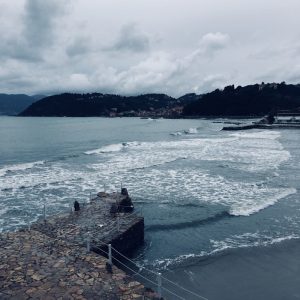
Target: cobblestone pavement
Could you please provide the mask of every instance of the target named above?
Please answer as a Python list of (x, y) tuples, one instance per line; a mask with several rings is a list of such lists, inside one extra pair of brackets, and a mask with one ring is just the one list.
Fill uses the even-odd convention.
[(107, 194), (106, 198), (97, 198), (88, 204), (82, 205), (80, 211), (67, 214), (61, 214), (54, 216), (48, 216), (45, 223), (41, 218), (38, 222), (32, 224), (32, 229), (39, 231), (52, 238), (59, 238), (65, 241), (68, 241), (85, 246), (87, 237), (90, 234), (92, 244), (101, 247), (102, 243), (108, 243), (130, 229), (136, 224), (140, 222), (143, 218), (134, 213), (130, 214), (126, 213), (119, 213), (119, 227), (118, 229), (117, 218), (110, 214), (110, 204), (116, 202), (119, 196), (118, 194)]
[(0, 236), (0, 299), (41, 299), (45, 300), (58, 299), (82, 299), (113, 300), (118, 299), (122, 300), (131, 299), (155, 299), (155, 295), (147, 290), (141, 283), (135, 281), (121, 270), (113, 266), (111, 275), (106, 269), (106, 264), (107, 260), (103, 257), (91, 252), (87, 253), (85, 248), (66, 242), (60, 239), (49, 237), (40, 232), (33, 230), (22, 230), (17, 232), (3, 233)]

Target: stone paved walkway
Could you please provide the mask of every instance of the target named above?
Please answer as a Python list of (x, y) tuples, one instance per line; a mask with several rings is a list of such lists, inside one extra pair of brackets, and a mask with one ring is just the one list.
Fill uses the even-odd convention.
[(91, 252), (87, 253), (85, 248), (54, 238), (47, 236), (40, 232), (32, 230), (24, 230), (17, 232), (4, 233), (0, 235), (0, 299), (14, 299), (18, 300), (27, 299), (39, 299), (43, 300), (60, 299), (93, 299), (110, 300), (119, 299), (123, 300), (130, 299), (155, 299), (155, 295), (147, 291), (142, 284), (133, 280), (121, 270), (113, 266), (113, 273), (111, 274), (106, 271), (106, 259), (103, 257)]
[(47, 216), (45, 223), (41, 218), (38, 222), (32, 224), (32, 229), (39, 231), (53, 238), (57, 238), (84, 246), (86, 245), (87, 236), (90, 235), (92, 244), (100, 248), (103, 243), (109, 244), (113, 240), (117, 238), (129, 230), (136, 224), (143, 222), (143, 218), (134, 213), (119, 213), (119, 231), (117, 224), (117, 218), (112, 216), (110, 213), (110, 204), (117, 201), (121, 194), (104, 194), (107, 196), (103, 198), (96, 198), (89, 204), (82, 206), (80, 211), (67, 214), (61, 214), (54, 216)]

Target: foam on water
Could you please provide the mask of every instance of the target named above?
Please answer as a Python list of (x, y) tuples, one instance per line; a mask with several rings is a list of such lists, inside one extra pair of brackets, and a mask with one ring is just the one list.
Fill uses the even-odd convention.
[(197, 128), (189, 128), (189, 129), (184, 131), (185, 134), (197, 134), (198, 132)]
[[(164, 195), (166, 201), (179, 201), (184, 205), (183, 199), (190, 198), (203, 203), (209, 203), (222, 204), (233, 216), (247, 216), (259, 211), (296, 192), (294, 188), (284, 187), (269, 187), (264, 184), (257, 185), (252, 183), (229, 180), (222, 176), (211, 174), (209, 170), (195, 168), (190, 161), (223, 161), (232, 168), (236, 168), (250, 172), (255, 172), (278, 168), (281, 163), (289, 159), (290, 155), (288, 151), (284, 150), (278, 139), (281, 133), (275, 132), (263, 131), (251, 133), (225, 134), (210, 138), (204, 137), (166, 141), (148, 142), (132, 142), (113, 144), (86, 152), (94, 155), (93, 162), (82, 168), (69, 167), (68, 162), (37, 162), (6, 167), (0, 170), (16, 170), (9, 176), (0, 176), (0, 197), (2, 193), (5, 202), (11, 206), (15, 197), (27, 199), (30, 197), (36, 201), (42, 201), (50, 196), (59, 203), (65, 206), (65, 194), (71, 199), (87, 196), (87, 191), (98, 192), (105, 184), (108, 191), (114, 191), (123, 182), (135, 196), (142, 198), (149, 191), (154, 201)], [(178, 168), (177, 163), (184, 159), (188, 161)], [(99, 158), (96, 154), (103, 154)]]
[[(184, 203), (182, 199), (186, 199), (190, 197), (197, 199), (201, 202), (220, 204), (228, 208), (229, 213), (235, 216), (248, 216), (263, 209), (292, 194), (296, 193), (296, 189), (292, 188), (271, 188), (264, 185), (253, 185), (252, 183), (231, 181), (227, 180), (221, 176), (213, 176), (207, 173), (196, 170), (156, 170), (154, 169), (147, 172), (140, 172), (137, 174), (128, 174), (126, 184), (138, 197), (143, 195), (145, 186), (149, 189), (154, 197), (159, 198), (163, 195), (169, 199), (178, 199), (182, 205)], [(139, 181), (137, 182), (133, 179), (138, 175)]]
[(96, 149), (89, 151), (83, 152), (88, 155), (89, 155), (105, 153), (116, 152), (122, 151), (124, 148), (136, 146), (140, 144), (141, 143), (135, 142), (123, 142), (125, 143), (113, 144), (109, 145)]
[[(177, 158), (185, 157), (189, 159), (215, 161), (226, 161), (237, 163), (232, 167), (251, 172), (257, 172), (271, 169), (275, 169), (290, 158), (290, 153), (286, 151), (277, 139), (281, 134), (277, 132), (264, 132), (260, 133), (240, 133), (222, 137), (212, 138), (197, 138), (168, 141), (148, 142), (133, 142), (109, 145), (95, 150), (84, 152), (87, 154), (97, 154), (113, 152), (119, 153), (109, 161), (115, 170), (117, 167), (124, 168), (139, 168), (148, 167), (152, 165), (159, 165), (165, 162), (175, 161)], [(91, 167), (97, 169), (96, 163)], [(99, 165), (100, 169), (104, 165)]]
[(252, 201), (242, 201), (236, 204), (232, 205), (232, 206), (230, 210), (230, 214), (236, 216), (248, 216), (257, 212), (258, 212), (263, 209), (273, 205), (278, 201), (290, 195), (297, 193), (297, 190), (294, 188), (289, 188), (285, 189), (274, 189), (278, 191), (276, 192), (275, 193), (271, 191), (270, 196), (266, 196), (265, 198), (261, 199), (255, 197), (250, 200)]
[(300, 236), (294, 234), (274, 237), (256, 232), (257, 233), (245, 233), (241, 235), (234, 235), (221, 241), (213, 240), (210, 241), (211, 245), (211, 250), (206, 251), (202, 251), (198, 253), (194, 253), (184, 254), (174, 258), (168, 258), (158, 259), (153, 262), (146, 261), (142, 262), (146, 265), (149, 264), (155, 268), (163, 270), (177, 266), (183, 265), (195, 260), (196, 259), (202, 259), (208, 258), (212, 256), (229, 250), (241, 248), (260, 247), (264, 247), (280, 243), (286, 241), (300, 238)]
[(178, 131), (170, 133), (170, 135), (175, 136), (180, 136), (183, 134), (181, 133), (183, 132)]
[(26, 163), (10, 165), (6, 165), (0, 168), (0, 177), (3, 176), (7, 175), (7, 173), (12, 172), (22, 171), (26, 170), (31, 169), (37, 166), (42, 165), (46, 162), (44, 161), (36, 161), (34, 162)]
[(247, 139), (268, 139), (273, 140), (278, 139), (281, 135), (282, 134), (278, 131), (262, 130), (264, 131), (246, 132), (238, 132), (230, 134), (230, 136)]
[(86, 151), (85, 154), (90, 155), (94, 154), (98, 154), (110, 152), (117, 152), (122, 150), (123, 148), (123, 144), (110, 144), (112, 145), (105, 146), (98, 149), (95, 149), (90, 151)]

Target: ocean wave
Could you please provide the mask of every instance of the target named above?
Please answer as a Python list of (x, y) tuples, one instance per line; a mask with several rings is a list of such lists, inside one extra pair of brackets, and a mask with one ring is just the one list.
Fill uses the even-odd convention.
[(126, 148), (139, 145), (141, 144), (138, 142), (123, 142), (125, 143), (112, 144), (96, 149), (84, 152), (84, 154), (91, 155), (106, 153), (115, 152), (119, 152)]
[(197, 128), (189, 128), (188, 130), (184, 130), (184, 133), (187, 134), (197, 134), (198, 132)]
[(294, 188), (287, 188), (289, 189), (284, 189), (268, 198), (260, 199), (253, 199), (253, 201), (247, 202), (245, 202), (241, 201), (240, 203), (233, 205), (229, 212), (231, 215), (236, 216), (249, 216), (262, 210), (273, 205), (280, 200), (290, 195), (297, 193), (297, 190)]
[[(149, 191), (154, 199), (160, 199), (161, 195), (168, 199), (174, 198), (174, 191), (176, 191), (176, 199), (192, 199), (195, 204), (200, 205), (209, 204), (220, 205), (233, 216), (248, 216), (258, 212), (272, 205), (288, 196), (298, 191), (293, 187), (272, 187), (270, 182), (263, 183), (231, 181), (221, 176), (213, 176), (204, 170), (194, 169), (170, 169), (161, 168), (157, 169), (151, 169), (146, 172), (139, 171), (128, 173), (127, 178), (128, 187), (132, 190), (141, 198), (145, 192), (144, 187)], [(181, 205), (185, 201), (180, 201)], [(138, 178), (137, 182), (134, 181)]]
[(166, 231), (177, 230), (194, 227), (208, 224), (213, 223), (225, 218), (229, 218), (232, 217), (227, 211), (223, 211), (207, 218), (203, 219), (185, 222), (170, 224), (158, 224), (147, 226), (146, 227), (146, 231), (156, 232), (159, 231)]
[(181, 131), (178, 131), (170, 133), (170, 135), (175, 136), (182, 136), (182, 132)]
[[(234, 250), (243, 248), (262, 247), (266, 247), (272, 245), (278, 244), (282, 242), (300, 238), (300, 236), (293, 234), (285, 236), (272, 237), (265, 235), (261, 235), (257, 233), (247, 233), (240, 235), (235, 235), (230, 238), (220, 241), (210, 240), (213, 250), (203, 251), (199, 253), (195, 253), (183, 254), (178, 256), (174, 258), (170, 258), (158, 259), (151, 263), (151, 266), (157, 269), (165, 270), (174, 267), (182, 266), (182, 265), (186, 266), (191, 264), (195, 264), (195, 260), (198, 261), (205, 261), (211, 259), (215, 256)], [(146, 261), (143, 263), (147, 264), (150, 263)]]
[(33, 168), (26, 176), (19, 172), (10, 176), (6, 176), (0, 177), (0, 183), (1, 191), (6, 192), (11, 191), (15, 192), (19, 190), (20, 191), (26, 189), (40, 191), (40, 188), (46, 185), (50, 185), (54, 182), (60, 182), (61, 186), (73, 182), (78, 181), (80, 178), (85, 177), (87, 181), (88, 175), (87, 173), (81, 170), (78, 171), (74, 170), (68, 170), (64, 164), (48, 164), (46, 165), (42, 165), (42, 168)]
[(80, 156), (79, 154), (71, 154), (69, 155), (64, 155), (52, 160), (49, 160), (49, 162), (56, 162), (57, 160), (60, 161), (64, 161), (70, 158), (76, 158)]
[(44, 161), (34, 161), (36, 162), (24, 163), (20, 164), (8, 165), (5, 166), (0, 169), (0, 176), (4, 176), (11, 172), (24, 171), (28, 169), (31, 169), (37, 166), (42, 165), (46, 162)]
[(179, 161), (187, 159), (187, 157), (180, 157), (173, 159), (169, 160), (161, 161), (163, 162), (153, 163), (151, 165), (151, 163), (147, 165), (144, 165), (140, 167), (136, 167), (128, 168), (128, 171), (140, 170), (156, 167), (173, 163)]
[(267, 139), (274, 140), (279, 138), (280, 136), (281, 138), (281, 133), (278, 131), (262, 130), (264, 131), (252, 132), (238, 132), (230, 134), (229, 135), (229, 136), (241, 138), (250, 139)]

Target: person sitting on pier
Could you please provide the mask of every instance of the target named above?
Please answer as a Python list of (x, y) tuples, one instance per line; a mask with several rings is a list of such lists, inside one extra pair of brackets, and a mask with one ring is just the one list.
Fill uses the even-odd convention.
[(126, 188), (122, 188), (121, 192), (122, 198), (119, 204), (119, 211), (122, 212), (127, 212), (125, 213), (131, 212), (135, 209), (134, 208), (131, 198), (129, 196), (128, 192)]
[(80, 210), (80, 205), (78, 201), (76, 199), (74, 203), (74, 208), (75, 212)]

